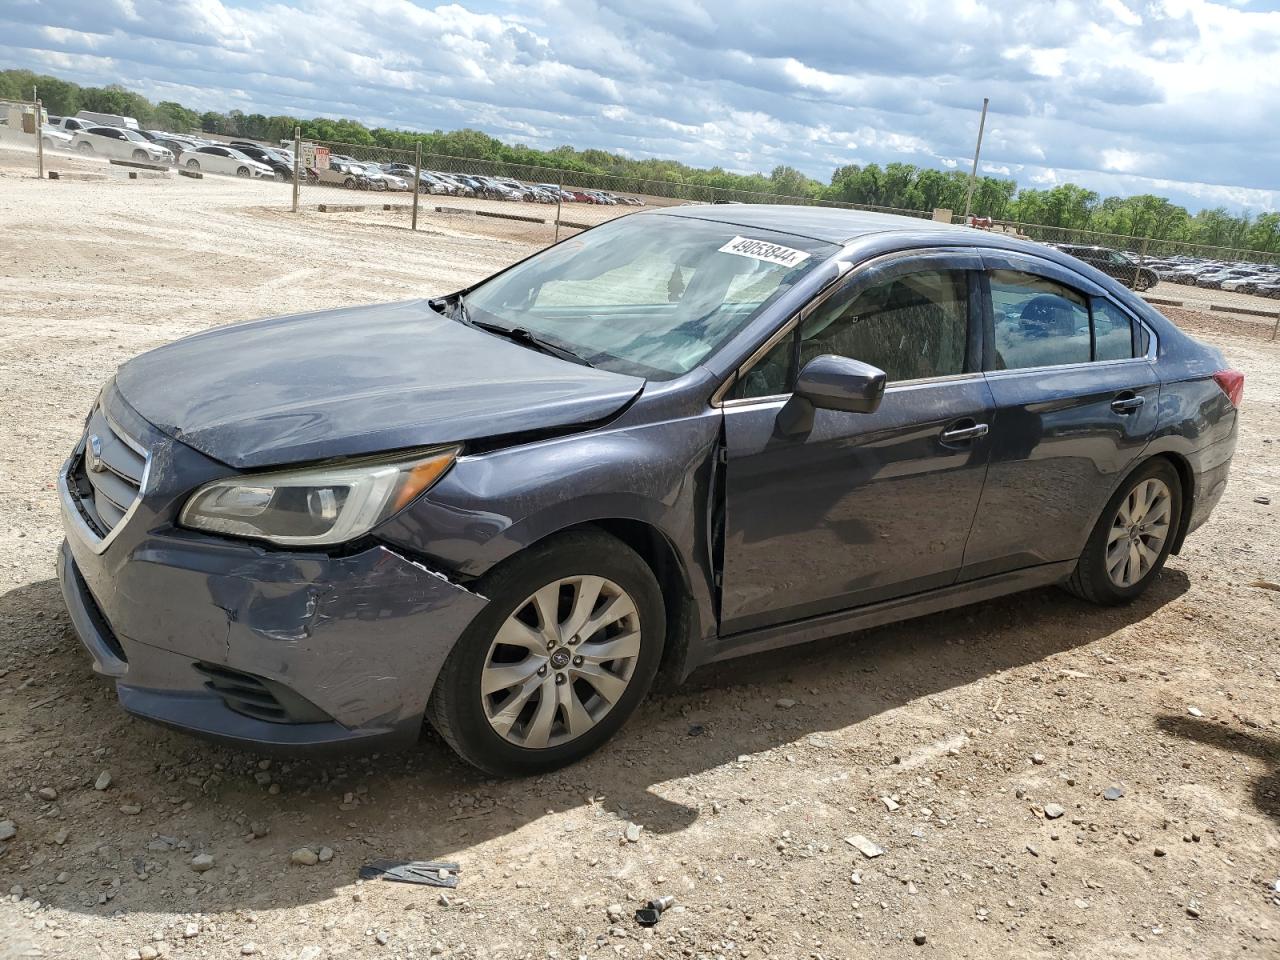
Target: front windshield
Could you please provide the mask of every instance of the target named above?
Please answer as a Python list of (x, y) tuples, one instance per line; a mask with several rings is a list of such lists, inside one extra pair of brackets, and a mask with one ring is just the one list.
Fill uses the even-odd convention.
[(469, 318), (526, 330), (565, 347), (597, 367), (654, 379), (669, 379), (689, 371), (748, 323), (758, 311), (839, 249), (835, 245), (787, 234), (684, 217), (640, 214), (618, 219), (557, 244), (476, 288), (465, 298)]

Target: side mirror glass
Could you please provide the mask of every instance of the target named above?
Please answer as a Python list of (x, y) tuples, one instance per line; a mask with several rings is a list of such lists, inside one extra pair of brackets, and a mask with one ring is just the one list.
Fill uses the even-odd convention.
[(823, 409), (859, 413), (873, 413), (878, 409), (886, 386), (887, 376), (884, 371), (860, 361), (834, 355), (822, 355), (808, 362), (800, 372), (791, 398), (779, 413), (779, 427), (785, 433), (802, 433), (812, 429), (814, 409)]

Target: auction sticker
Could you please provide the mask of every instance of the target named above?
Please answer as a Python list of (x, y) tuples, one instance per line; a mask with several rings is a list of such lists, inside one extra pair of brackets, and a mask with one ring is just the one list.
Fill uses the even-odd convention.
[(735, 235), (733, 239), (720, 248), (719, 252), (733, 254), (785, 266), (795, 266), (809, 257), (808, 253), (777, 244)]

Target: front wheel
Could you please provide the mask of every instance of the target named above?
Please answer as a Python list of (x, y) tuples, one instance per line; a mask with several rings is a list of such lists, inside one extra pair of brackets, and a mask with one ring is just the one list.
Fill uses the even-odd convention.
[(236, 177), (246, 178), (250, 177), (251, 173), (250, 168), (243, 166), (239, 166), (236, 171)]
[(1135, 292), (1144, 292), (1150, 288), (1151, 284), (1150, 278), (1143, 276), (1139, 276), (1134, 285)]
[(77, 148), (78, 152), (85, 155), (90, 155), (94, 153), (94, 148), (89, 142), (81, 142)]
[(200, 162), (194, 159), (189, 159), (186, 164), (187, 168), (194, 171), (198, 171), (200, 168)]
[(561, 767), (587, 755), (615, 734), (648, 691), (661, 659), (666, 627), (662, 595), (652, 571), (640, 556), (613, 537), (598, 531), (576, 531), (555, 536), (528, 549), (487, 575), (476, 591), (492, 600), (462, 635), (438, 676), (427, 713), (434, 727), (461, 757), (482, 770), (498, 776), (534, 775)]
[(133, 151), (131, 158), (135, 161), (145, 161), (148, 159), (148, 155), (145, 151), (138, 149)]
[(1093, 530), (1067, 586), (1069, 590), (1084, 599), (1103, 605), (1112, 605), (1132, 600), (1145, 591), (1165, 564), (1175, 536), (1182, 509), (1182, 486), (1178, 473), (1167, 460), (1161, 458), (1150, 461), (1132, 473), (1111, 498)]

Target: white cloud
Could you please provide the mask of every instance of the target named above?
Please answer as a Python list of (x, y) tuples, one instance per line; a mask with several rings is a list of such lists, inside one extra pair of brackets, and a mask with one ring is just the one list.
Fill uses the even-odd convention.
[(1273, 118), (1280, 93), (1280, 12), (1220, 0), (898, 0), (890, 13), (878, 0), (818, 0), (784, 9), (767, 0), (465, 0), (435, 4), (430, 0), (6, 0), (0, 4), (0, 66), (25, 66), (93, 84), (121, 83), (159, 99), (175, 99), (203, 108), (353, 117), (367, 123), (426, 129), (478, 126), (497, 136), (545, 147), (568, 143), (750, 171), (786, 162), (824, 180), (839, 163), (904, 161), (968, 168), (982, 96), (992, 100), (982, 158), (993, 172), (1011, 171), (1030, 184), (1073, 180), (1091, 188), (1147, 192), (1164, 183), (1183, 202), (1266, 208), (1280, 190), (1280, 133)]

